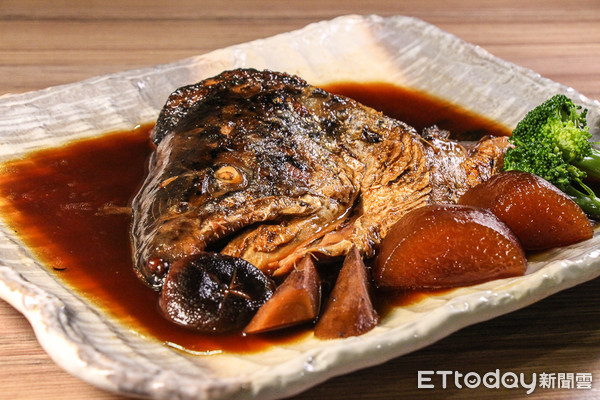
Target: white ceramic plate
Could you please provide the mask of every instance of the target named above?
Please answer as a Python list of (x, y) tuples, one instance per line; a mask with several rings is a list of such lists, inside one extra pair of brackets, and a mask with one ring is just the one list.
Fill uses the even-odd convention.
[[(152, 398), (207, 399), (271, 399), (289, 396), (334, 376), (383, 362), (426, 346), (463, 327), (524, 307), (549, 295), (600, 275), (600, 239), (598, 235), (582, 244), (552, 251), (529, 263), (527, 276), (495, 281), (428, 298), (411, 306), (395, 309), (377, 328), (362, 336), (331, 341), (320, 341), (311, 337), (255, 354), (242, 355), (230, 354), (192, 355), (177, 351), (131, 332), (52, 276), (5, 225), (0, 225), (0, 296), (24, 314), (33, 326), (41, 344), (57, 363), (76, 376), (105, 389)], [(176, 88), (236, 67), (266, 68), (298, 74), (314, 85), (340, 81), (387, 82), (423, 90), (513, 127), (526, 111), (558, 92), (565, 93), (589, 109), (589, 121), (595, 136), (599, 135), (600, 104), (537, 74), (494, 57), (482, 50), (419, 20), (405, 17), (347, 16), (307, 26), (301, 30), (224, 49), (175, 63), (105, 76), (36, 92), (0, 97), (0, 162), (39, 148), (53, 146), (75, 139), (133, 127), (138, 124), (154, 120), (169, 93)]]

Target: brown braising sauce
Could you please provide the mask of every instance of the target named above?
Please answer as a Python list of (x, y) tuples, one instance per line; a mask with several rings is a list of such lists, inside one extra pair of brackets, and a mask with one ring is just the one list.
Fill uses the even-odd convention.
[(350, 97), (387, 115), (402, 121), (413, 127), (419, 132), (424, 128), (434, 125), (451, 132), (453, 138), (463, 140), (476, 140), (487, 134), (498, 136), (508, 136), (512, 133), (507, 127), (495, 121), (485, 118), (465, 109), (456, 106), (450, 103), (427, 95), (421, 92), (384, 83), (337, 83), (326, 87), (330, 92)]
[[(310, 333), (308, 328), (263, 336), (222, 335), (203, 335), (175, 325), (161, 316), (158, 307), (158, 295), (142, 283), (133, 270), (129, 236), (130, 214), (130, 201), (145, 177), (147, 160), (154, 147), (149, 138), (152, 125), (145, 125), (130, 131), (108, 134), (97, 138), (81, 140), (62, 147), (38, 151), (25, 158), (5, 164), (0, 171), (0, 213), (9, 225), (51, 272), (83, 296), (139, 334), (150, 337), (172, 346), (194, 352), (210, 352), (221, 351), (240, 352), (257, 351), (274, 344), (297, 339)], [(332, 92), (349, 96), (389, 115), (405, 121), (418, 129), (435, 124), (456, 133), (462, 137), (481, 136), (481, 131), (503, 136), (510, 133), (506, 128), (448, 104), (416, 92), (385, 84), (361, 84), (345, 83), (325, 87)], [(416, 299), (414, 294), (398, 297), (398, 304)]]

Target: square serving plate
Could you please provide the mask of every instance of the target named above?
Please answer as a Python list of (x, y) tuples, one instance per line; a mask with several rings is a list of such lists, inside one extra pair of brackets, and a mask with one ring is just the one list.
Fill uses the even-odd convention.
[[(156, 399), (271, 399), (290, 396), (334, 376), (384, 362), (428, 345), (464, 327), (526, 306), (552, 294), (600, 275), (600, 235), (581, 244), (554, 250), (530, 261), (527, 274), (522, 277), (498, 280), (429, 297), (412, 305), (395, 309), (377, 328), (362, 336), (330, 341), (319, 341), (311, 336), (254, 354), (191, 354), (179, 351), (133, 332), (54, 277), (5, 225), (0, 224), (0, 296), (25, 315), (32, 325), (41, 344), (56, 362), (69, 372), (92, 384), (108, 390)], [(600, 103), (586, 98), (572, 89), (546, 79), (531, 71), (506, 62), (425, 22), (409, 17), (346, 16), (310, 25), (300, 30), (219, 50), (170, 64), (109, 75), (35, 92), (0, 97), (0, 162), (24, 155), (33, 150), (56, 146), (76, 139), (100, 135), (154, 121), (169, 94), (176, 88), (237, 67), (265, 68), (297, 74), (315, 86), (337, 82), (385, 82), (417, 89), (454, 103), (511, 127), (530, 109), (555, 93), (564, 93), (589, 110), (588, 120), (596, 140), (600, 133)]]

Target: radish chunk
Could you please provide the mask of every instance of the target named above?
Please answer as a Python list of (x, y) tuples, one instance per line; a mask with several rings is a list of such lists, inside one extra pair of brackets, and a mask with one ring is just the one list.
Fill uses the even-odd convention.
[(524, 252), (518, 240), (506, 225), (488, 210), (469, 206), (457, 205), (428, 205), (409, 212), (392, 227), (382, 243), (373, 265), (375, 283), (382, 288), (414, 289), (419, 288), (439, 288), (465, 286), (490, 280), (524, 274), (527, 263)]
[(288, 327), (316, 319), (319, 311), (321, 298), (321, 287), (320, 279), (310, 255), (306, 255), (298, 265), (275, 291), (273, 295), (258, 311), (244, 330), (245, 333), (255, 334)]
[(470, 189), (459, 199), (459, 204), (463, 204), (486, 208), (490, 210), (501, 220), (509, 226), (519, 239), (526, 250), (540, 250), (567, 245), (591, 238), (593, 234), (591, 222), (580, 207), (564, 193), (541, 177), (525, 172), (511, 171), (498, 174), (486, 181)]
[(370, 275), (357, 248), (353, 246), (344, 261), (343, 265), (324, 311), (314, 329), (314, 336), (320, 339), (327, 339), (342, 338), (361, 335), (378, 325), (379, 317), (373, 306), (370, 295), (372, 285)]

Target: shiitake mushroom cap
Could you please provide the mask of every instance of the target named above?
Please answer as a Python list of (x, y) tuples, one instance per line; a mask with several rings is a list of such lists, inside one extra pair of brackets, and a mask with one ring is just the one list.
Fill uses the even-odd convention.
[(207, 333), (223, 333), (241, 330), (251, 319), (262, 304), (271, 297), (275, 286), (274, 282), (255, 266), (240, 258), (213, 253), (203, 252), (184, 258), (173, 263), (165, 279), (159, 302), (160, 308), (165, 316), (176, 324)]

